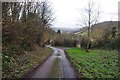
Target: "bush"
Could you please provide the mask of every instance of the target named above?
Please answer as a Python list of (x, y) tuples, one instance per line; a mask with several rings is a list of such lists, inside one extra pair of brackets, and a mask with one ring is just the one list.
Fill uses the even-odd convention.
[(86, 48), (87, 46), (88, 38), (84, 37), (81, 39), (81, 47)]
[(52, 42), (52, 45), (56, 46), (60, 46), (71, 47), (75, 47), (77, 42), (75, 41), (77, 40), (73, 40), (65, 39), (63, 41), (59, 40), (54, 40), (54, 45)]

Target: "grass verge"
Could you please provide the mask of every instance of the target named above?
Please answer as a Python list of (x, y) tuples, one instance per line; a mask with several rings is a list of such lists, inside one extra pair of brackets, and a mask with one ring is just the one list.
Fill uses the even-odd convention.
[[(6, 59), (8, 59), (4, 61), (3, 68), (3, 73), (2, 71), (3, 78), (19, 78), (23, 77), (26, 73), (32, 69), (36, 68), (39, 64), (40, 64), (51, 55), (52, 49), (48, 48), (42, 48), (37, 46), (37, 50), (34, 50), (30, 52), (26, 52), (23, 54), (16, 56), (18, 55), (12, 56), (11, 57), (5, 56)], [(10, 61), (7, 61), (8, 60)]]
[(67, 50), (66, 49), (67, 54), (70, 59), (70, 60), (73, 64), (80, 75), (80, 77), (87, 78), (97, 78), (95, 77), (100, 78), (119, 78), (120, 75), (118, 65), (118, 52), (116, 51), (99, 50), (92, 50), (89, 52), (85, 52), (87, 51), (77, 48), (72, 48)]
[(61, 74), (60, 67), (60, 58), (56, 58), (51, 70), (48, 77), (51, 78), (59, 78)]

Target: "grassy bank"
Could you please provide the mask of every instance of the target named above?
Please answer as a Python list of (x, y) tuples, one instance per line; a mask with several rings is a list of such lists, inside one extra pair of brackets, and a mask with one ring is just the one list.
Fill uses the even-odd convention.
[(67, 51), (68, 57), (69, 55), (70, 60), (73, 64), (78, 72), (83, 76), (80, 77), (91, 78), (96, 78), (94, 77), (101, 78), (119, 78), (120, 74), (119, 75), (118, 62), (118, 55), (117, 51), (113, 51), (101, 50), (92, 50), (89, 52), (85, 52), (87, 51), (77, 48), (70, 48), (72, 49), (68, 49)]
[[(24, 52), (24, 54), (20, 55), (17, 56), (17, 55), (9, 57), (7, 56), (5, 56), (5, 60), (6, 59), (3, 64), (3, 71), (2, 75), (3, 73), (3, 78), (20, 78), (26, 73), (40, 64), (46, 59), (49, 57), (52, 51), (52, 50), (48, 48), (46, 48), (38, 47), (37, 45), (36, 49), (30, 52)], [(10, 61), (7, 61), (8, 60)]]

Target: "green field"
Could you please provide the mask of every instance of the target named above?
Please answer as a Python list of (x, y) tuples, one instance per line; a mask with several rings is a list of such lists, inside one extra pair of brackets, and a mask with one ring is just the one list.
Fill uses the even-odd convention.
[(119, 75), (120, 77), (118, 66), (118, 52), (116, 51), (99, 50), (92, 50), (89, 52), (85, 52), (87, 51), (77, 48), (72, 48), (70, 49), (67, 50), (68, 57), (69, 55), (70, 60), (73, 64), (78, 72), (83, 76), (81, 77), (90, 78), (97, 78), (95, 77), (100, 78), (120, 78)]

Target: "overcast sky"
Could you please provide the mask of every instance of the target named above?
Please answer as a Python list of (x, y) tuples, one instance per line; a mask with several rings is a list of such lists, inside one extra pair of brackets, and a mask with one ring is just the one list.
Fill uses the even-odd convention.
[[(76, 25), (80, 22), (79, 21), (80, 17), (82, 12), (83, 12), (82, 10), (87, 4), (88, 0), (50, 0), (52, 4), (54, 12), (56, 17), (55, 21), (53, 25), (55, 27), (63, 27), (68, 28), (68, 27), (70, 28), (81, 27)], [(120, 0), (92, 0), (96, 3), (96, 7), (100, 6), (99, 7), (100, 11), (101, 15), (100, 13), (100, 18), (99, 20), (100, 22), (114, 20), (112, 21), (117, 21), (118, 19), (118, 3)]]

